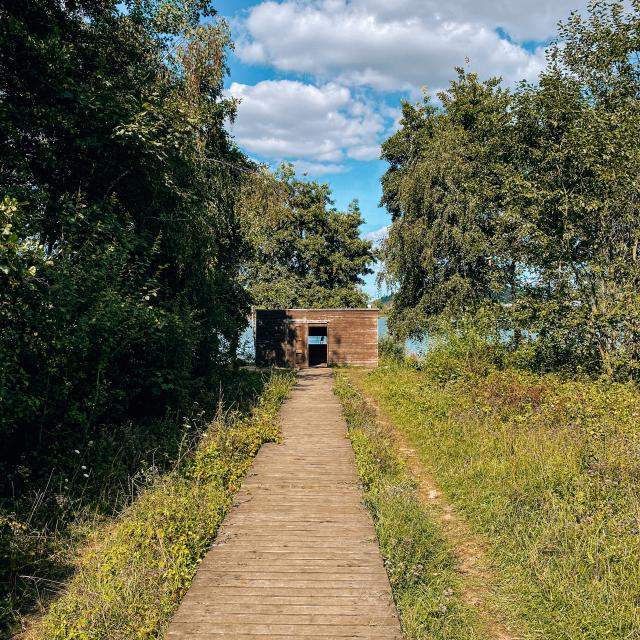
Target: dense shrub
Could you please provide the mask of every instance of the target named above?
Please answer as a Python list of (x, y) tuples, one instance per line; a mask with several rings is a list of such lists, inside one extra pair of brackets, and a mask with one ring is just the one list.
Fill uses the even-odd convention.
[(97, 428), (117, 429), (124, 419), (159, 418), (168, 410), (186, 410), (198, 392), (215, 386), (220, 370), (231, 362), (248, 307), (237, 280), (242, 243), (234, 212), (235, 174), (207, 161), (213, 157), (241, 161), (222, 126), (234, 107), (221, 96), (227, 34), (223, 25), (198, 26), (202, 12), (209, 13), (206, 2), (186, 2), (179, 11), (169, 12), (159, 5), (86, 1), (74, 3), (32, 1), (3, 7), (0, 14), (0, 134), (1, 138), (0, 205), (0, 431), (4, 444), (0, 470), (3, 480), (21, 484), (14, 471), (18, 464), (49, 474), (51, 464), (30, 464), (43, 453), (67, 452), (90, 439)]
[(403, 342), (389, 335), (384, 335), (379, 340), (378, 347), (379, 357), (382, 358), (394, 360), (402, 360), (405, 355), (405, 350)]
[(179, 466), (171, 473), (158, 477), (140, 497), (112, 524), (93, 532), (91, 543), (79, 559), (76, 574), (60, 597), (49, 610), (34, 636), (46, 640), (140, 640), (157, 638), (162, 633), (189, 586), (199, 562), (209, 547), (240, 483), (261, 445), (278, 437), (278, 410), (294, 379), (291, 374), (273, 374), (257, 406), (249, 416), (235, 411), (220, 414), (211, 424), (194, 452), (185, 456)]

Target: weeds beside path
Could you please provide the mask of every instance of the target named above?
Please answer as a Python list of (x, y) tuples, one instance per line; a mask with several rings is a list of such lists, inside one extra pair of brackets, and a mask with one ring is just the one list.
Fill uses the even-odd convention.
[[(518, 636), (511, 631), (504, 622), (507, 617), (497, 609), (492, 599), (495, 577), (491, 564), (486, 554), (486, 545), (483, 539), (472, 532), (464, 518), (459, 515), (443, 494), (437, 483), (421, 462), (417, 453), (402, 432), (397, 429), (380, 408), (378, 403), (363, 395), (363, 400), (389, 439), (398, 455), (406, 466), (411, 479), (415, 482), (415, 490), (422, 507), (426, 509), (427, 514), (437, 525), (446, 543), (455, 557), (455, 567), (460, 576), (460, 597), (465, 604), (473, 609), (477, 617), (479, 625), (489, 640), (518, 640)], [(362, 369), (350, 369), (347, 374), (351, 382), (362, 392), (362, 381), (367, 372)]]
[[(457, 360), (435, 352), (416, 367), (388, 362), (372, 373), (345, 372), (356, 376), (359, 387), (376, 403), (416, 454), (406, 460), (419, 485), (424, 484), (433, 519), (445, 522), (437, 529), (454, 547), (464, 543), (466, 532), (459, 541), (447, 534), (458, 529), (455, 520), (468, 523), (468, 532), (486, 542), (487, 555), (495, 576), (494, 593), (487, 593), (489, 607), (502, 612), (516, 625), (523, 640), (637, 640), (640, 636), (640, 415), (640, 396), (636, 386), (585, 380), (571, 382), (552, 375), (535, 375), (511, 369), (500, 370), (479, 360)], [(469, 585), (482, 582), (482, 566), (479, 575), (461, 565), (462, 579)], [(444, 497), (431, 493), (441, 487)]]
[(64, 592), (26, 637), (37, 640), (148, 640), (163, 637), (169, 619), (188, 588), (198, 564), (210, 545), (240, 483), (261, 445), (278, 437), (278, 411), (293, 382), (292, 374), (272, 374), (258, 403), (250, 415), (234, 412), (220, 415), (210, 426), (194, 453), (176, 470), (163, 476), (134, 502), (114, 523), (95, 532), (92, 545), (80, 557), (76, 573)]
[(356, 459), (356, 465), (365, 490), (365, 502), (371, 512), (399, 614), (405, 640), (491, 640), (473, 608), (463, 599), (461, 579), (456, 570), (456, 561), (453, 551), (421, 504), (414, 486), (393, 446), (388, 434), (379, 423), (374, 412), (350, 381), (351, 371), (339, 370), (336, 375), (336, 393), (340, 397)]

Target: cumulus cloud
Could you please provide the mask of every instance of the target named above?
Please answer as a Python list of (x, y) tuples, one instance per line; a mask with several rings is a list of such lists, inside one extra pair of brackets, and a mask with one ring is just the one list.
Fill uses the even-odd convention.
[(384, 117), (363, 100), (354, 97), (348, 88), (332, 83), (317, 86), (293, 80), (266, 80), (253, 85), (233, 83), (226, 93), (240, 100), (237, 117), (231, 131), (239, 144), (249, 152), (270, 159), (295, 159), (299, 169), (318, 176), (345, 171), (341, 162), (347, 159), (373, 159), (379, 156), (378, 140), (385, 127)]
[(292, 160), (297, 173), (300, 173), (315, 177), (319, 177), (327, 175), (334, 175), (347, 172), (349, 170), (348, 167), (342, 164), (329, 163), (313, 162), (302, 160)]
[(470, 22), (492, 29), (499, 27), (504, 28), (516, 41), (537, 40), (547, 40), (555, 35), (558, 21), (566, 19), (573, 10), (586, 11), (588, 0), (462, 0), (443, 2), (439, 0), (368, 0), (351, 0), (351, 2), (333, 2), (334, 9), (349, 4), (354, 8), (376, 15), (380, 19), (385, 21), (418, 19), (427, 22), (431, 21), (465, 23)]
[(518, 2), (463, 0), (447, 3), (430, 0), (286, 0), (282, 2), (267, 1), (254, 6), (247, 15), (237, 51), (243, 62), (273, 65), (279, 71), (309, 74), (322, 79), (330, 78), (342, 85), (371, 87), (380, 91), (401, 90), (415, 91), (424, 84), (435, 90), (447, 87), (454, 66), (462, 65), (468, 56), (473, 67), (484, 76), (500, 75), (508, 82), (535, 78), (545, 62), (542, 48), (532, 52), (497, 35), (497, 28), (503, 28), (516, 40), (545, 39), (554, 35), (557, 19), (566, 17), (575, 2), (562, 0), (522, 0)]
[(390, 226), (391, 225), (387, 225), (380, 228), (370, 232), (365, 235), (365, 239), (369, 240), (373, 242), (379, 242), (387, 238)]
[[(400, 115), (395, 94), (381, 99), (379, 92), (402, 92), (416, 99), (425, 84), (432, 94), (447, 87), (453, 76), (453, 66), (468, 65), (483, 77), (500, 76), (510, 84), (522, 79), (534, 80), (545, 64), (543, 47), (522, 46), (522, 42), (545, 41), (554, 36), (558, 19), (566, 19), (571, 9), (584, 10), (588, 0), (457, 0), (450, 2), (439, 0), (268, 0), (257, 3), (234, 22), (239, 31), (236, 51), (243, 62), (270, 66), (281, 77), (304, 78), (267, 80), (253, 85), (233, 83), (227, 93), (241, 99), (233, 134), (244, 149), (265, 159), (294, 161), (299, 171), (318, 176), (348, 171), (351, 161), (376, 160), (380, 155), (380, 141), (398, 129)], [(504, 30), (510, 38), (502, 37), (497, 30)]]

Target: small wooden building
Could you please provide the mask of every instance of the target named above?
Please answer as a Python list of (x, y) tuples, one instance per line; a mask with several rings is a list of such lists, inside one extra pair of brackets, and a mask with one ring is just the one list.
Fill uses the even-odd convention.
[(255, 332), (256, 362), (258, 366), (306, 367), (336, 365), (357, 365), (375, 367), (378, 363), (378, 309), (287, 309), (283, 310), (255, 310)]

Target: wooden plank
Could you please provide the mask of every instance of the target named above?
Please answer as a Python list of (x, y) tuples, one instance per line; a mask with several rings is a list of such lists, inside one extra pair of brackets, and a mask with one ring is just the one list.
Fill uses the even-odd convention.
[(281, 410), (283, 444), (268, 446), (259, 453), (222, 527), (218, 539), (201, 564), (192, 585), (171, 624), (166, 638), (174, 640), (215, 638), (289, 640), (296, 638), (388, 638), (401, 639), (399, 622), (370, 516), (363, 506), (361, 492), (340, 406), (332, 391), (332, 376), (327, 370), (304, 370), (294, 391)]
[[(256, 315), (256, 361), (261, 365), (277, 364), (283, 366), (307, 366), (307, 327), (312, 324), (326, 324), (328, 332), (328, 355), (330, 364), (350, 364), (364, 366), (377, 366), (378, 358), (378, 309), (330, 309), (326, 310), (306, 309), (291, 309), (287, 310), (257, 310)], [(296, 361), (296, 352), (301, 353), (300, 357)]]

